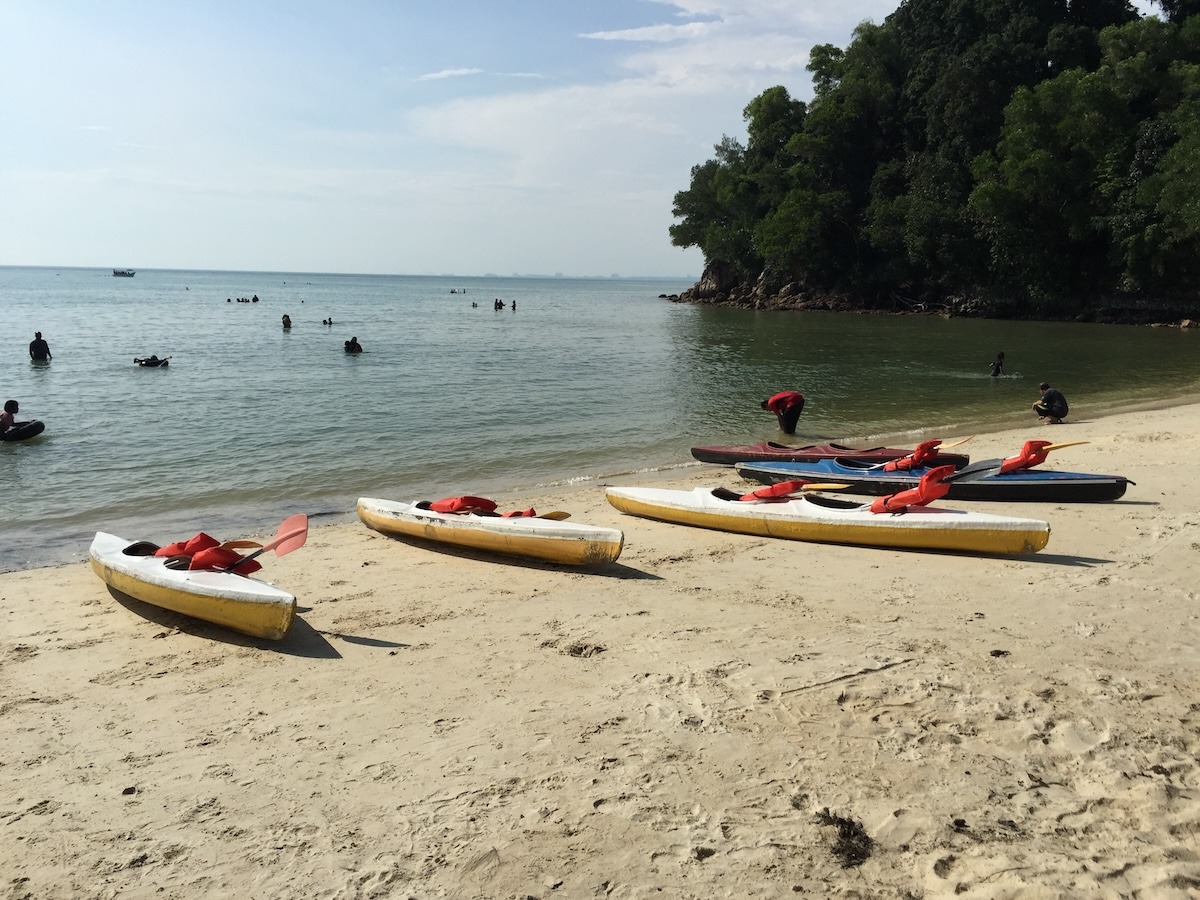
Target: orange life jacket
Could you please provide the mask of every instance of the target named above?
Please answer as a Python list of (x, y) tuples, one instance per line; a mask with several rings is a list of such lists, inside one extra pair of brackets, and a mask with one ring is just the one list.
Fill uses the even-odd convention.
[(914, 468), (921, 467), (936, 456), (938, 447), (942, 444), (940, 440), (932, 440), (919, 443), (912, 453), (904, 457), (886, 462), (882, 471), (908, 471)]
[(953, 465), (935, 467), (923, 475), (917, 486), (885, 497), (880, 497), (873, 501), (870, 508), (873, 513), (902, 513), (910, 506), (923, 506), (945, 495), (950, 490), (950, 485), (943, 482), (944, 478), (954, 473), (955, 469)]
[(1001, 474), (1033, 467), (1045, 461), (1048, 454), (1045, 448), (1051, 445), (1052, 441), (1042, 440), (1030, 440), (1025, 442), (1020, 454), (1005, 459), (1001, 464), (1000, 470)]

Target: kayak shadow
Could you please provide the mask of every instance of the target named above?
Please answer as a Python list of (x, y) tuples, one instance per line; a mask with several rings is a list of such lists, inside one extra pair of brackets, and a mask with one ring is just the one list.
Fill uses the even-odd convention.
[(467, 559), (531, 570), (551, 572), (566, 572), (622, 579), (662, 580), (660, 576), (629, 567), (616, 561), (594, 565), (577, 565), (558, 563), (496, 553), (455, 546), (436, 541), (428, 541), (418, 537), (390, 535), (381, 535), (384, 539), (403, 545), (429, 551), (452, 559)]
[(1039, 564), (1089, 568), (1112, 564), (1115, 560), (1088, 557), (1076, 555), (1046, 553), (1041, 553), (1011, 557), (1022, 562)]
[(117, 602), (134, 614), (157, 625), (191, 635), (235, 646), (250, 647), (275, 651), (286, 655), (316, 659), (341, 659), (341, 655), (327, 639), (301, 618), (297, 616), (284, 639), (273, 641), (242, 634), (226, 628), (143, 602), (107, 585), (110, 594)]

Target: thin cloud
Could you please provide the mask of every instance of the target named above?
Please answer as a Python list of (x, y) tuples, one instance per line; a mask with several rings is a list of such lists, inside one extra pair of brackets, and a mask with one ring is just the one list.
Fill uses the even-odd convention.
[(449, 69), (431, 73), (423, 74), (417, 77), (416, 81), (427, 81), (463, 77), (482, 74), (484, 70), (476, 68), (458, 68), (456, 69)]
[(663, 43), (681, 40), (693, 40), (705, 37), (711, 30), (709, 23), (691, 23), (684, 25), (669, 25), (663, 24), (629, 29), (588, 33), (580, 36), (589, 39), (607, 41), (633, 41)]

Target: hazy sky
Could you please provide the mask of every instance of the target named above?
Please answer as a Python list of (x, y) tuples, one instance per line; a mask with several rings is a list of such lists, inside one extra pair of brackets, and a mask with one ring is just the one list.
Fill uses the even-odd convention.
[(798, 99), (811, 99), (811, 82), (805, 67), (813, 43), (847, 44), (860, 20), (880, 22), (899, 5), (893, 0), (483, 0), (190, 0), (0, 0), (0, 264), (430, 274), (699, 275), (700, 252), (671, 247), (668, 232), (673, 194), (688, 186), (691, 166), (707, 161), (724, 133), (744, 140), (743, 107), (763, 89), (781, 83)]

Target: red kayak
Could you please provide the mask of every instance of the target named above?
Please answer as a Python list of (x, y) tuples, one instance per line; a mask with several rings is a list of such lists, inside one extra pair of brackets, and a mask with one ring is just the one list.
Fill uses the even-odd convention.
[[(691, 448), (692, 454), (698, 461), (730, 465), (741, 462), (780, 461), (811, 462), (827, 459), (850, 459), (879, 463), (908, 456), (913, 453), (912, 449), (878, 447), (865, 449), (835, 444), (810, 445), (797, 447), (769, 441), (743, 446), (708, 446)], [(926, 465), (933, 466), (952, 465), (957, 469), (969, 464), (969, 456), (957, 453), (939, 452)]]

